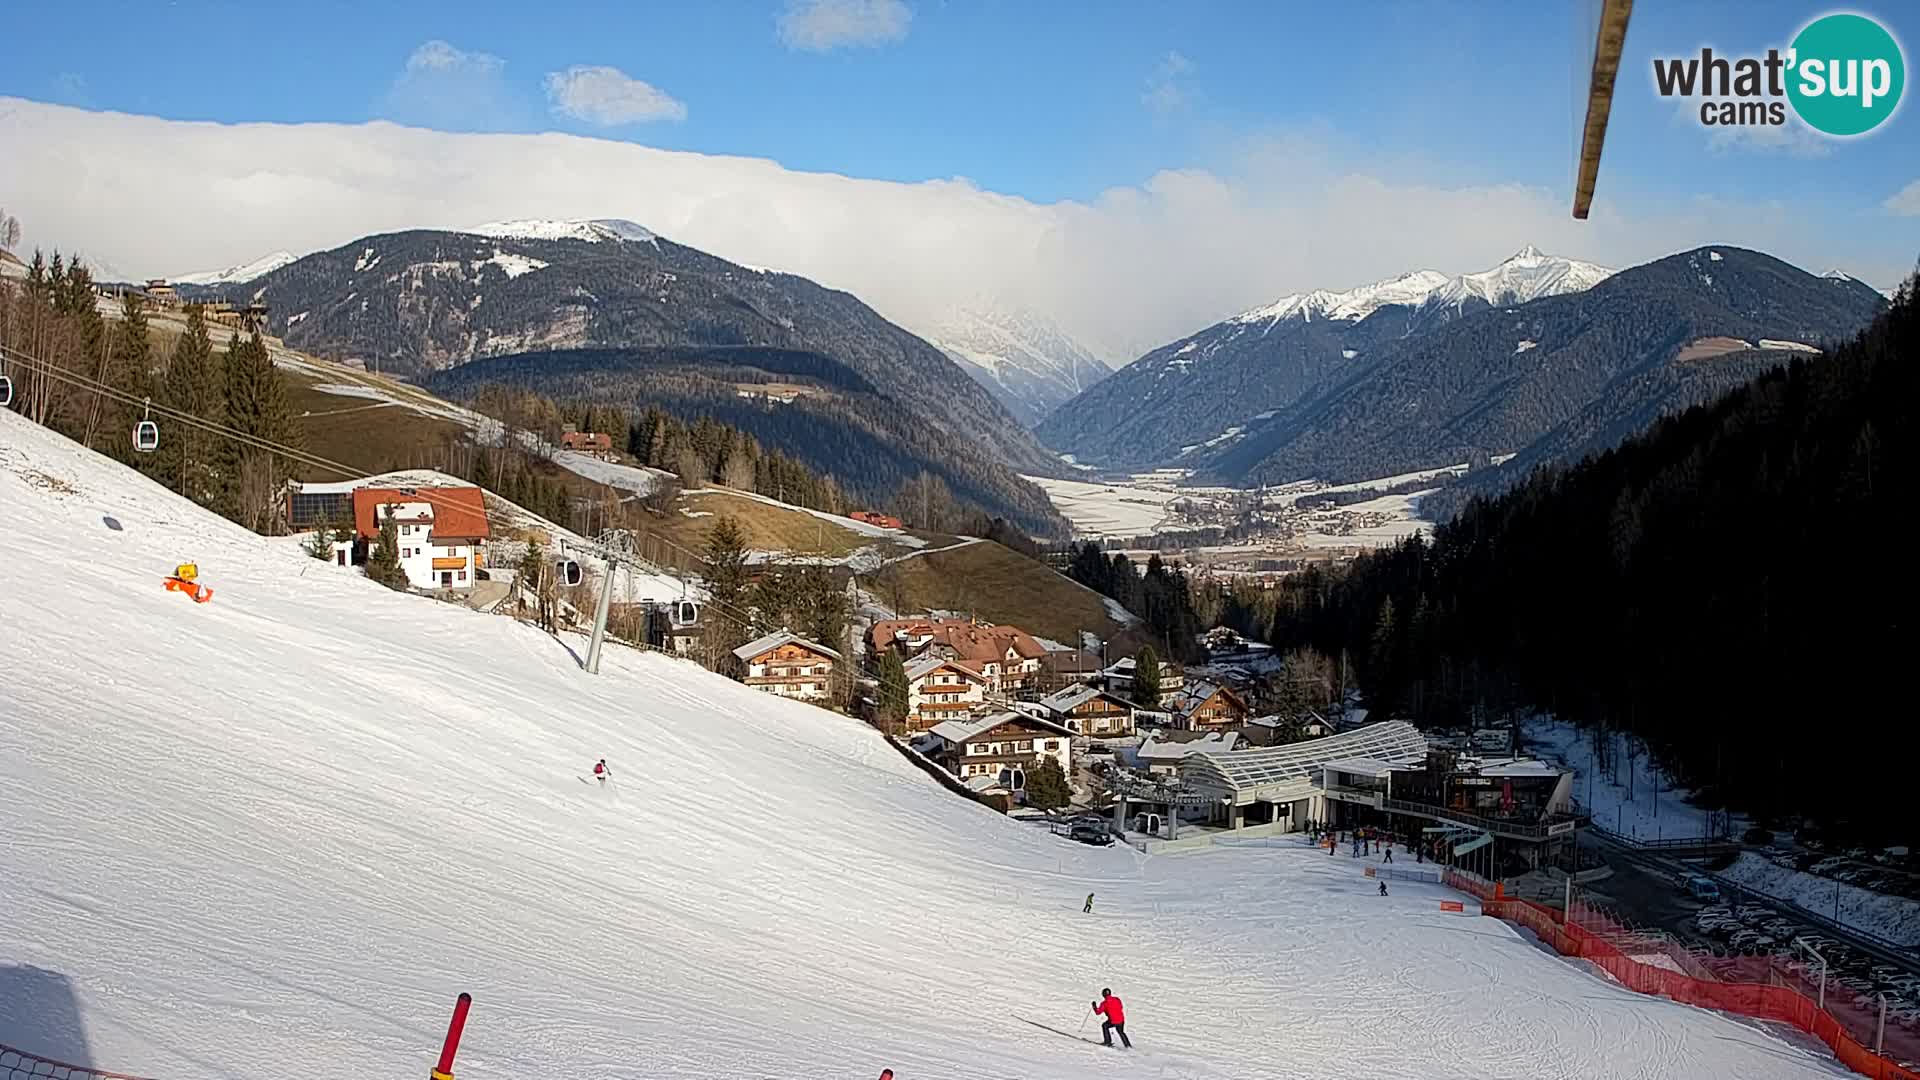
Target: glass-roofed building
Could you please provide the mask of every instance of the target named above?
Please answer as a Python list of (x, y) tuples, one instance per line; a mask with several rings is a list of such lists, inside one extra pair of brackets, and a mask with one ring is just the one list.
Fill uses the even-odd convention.
[(1425, 761), (1429, 747), (1425, 736), (1409, 722), (1388, 721), (1321, 738), (1275, 747), (1219, 753), (1195, 753), (1183, 760), (1180, 776), (1187, 791), (1207, 796), (1216, 809), (1211, 823), (1237, 829), (1259, 825), (1278, 825), (1273, 831), (1291, 832), (1304, 828), (1307, 821), (1329, 821), (1321, 782), (1327, 764), (1356, 759), (1416, 767)]

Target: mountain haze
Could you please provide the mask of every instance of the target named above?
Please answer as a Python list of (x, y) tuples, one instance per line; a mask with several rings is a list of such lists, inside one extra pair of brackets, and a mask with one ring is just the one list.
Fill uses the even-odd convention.
[(1113, 370), (1046, 316), (1020, 307), (981, 304), (955, 307), (926, 329), (925, 336), (985, 388), (1022, 423), (1033, 427), (1059, 406), (1110, 375)]

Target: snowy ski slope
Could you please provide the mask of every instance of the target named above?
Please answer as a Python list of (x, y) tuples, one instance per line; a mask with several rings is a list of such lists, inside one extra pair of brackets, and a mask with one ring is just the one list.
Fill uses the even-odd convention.
[[(611, 648), (596, 679), (575, 665), (581, 643), (380, 587), (248, 534), (115, 465), (0, 410), (0, 514), (11, 571), (0, 597), (0, 1042), (156, 1078), (424, 1076), (456, 993), (477, 999), (456, 1071), (462, 1079), (795, 1077), (1004, 1078), (1788, 1077), (1842, 1075), (1832, 1060), (1759, 1028), (1612, 987), (1489, 920), (1437, 912), (1438, 888), (1401, 883), (1383, 900), (1350, 861), (1289, 844), (1159, 858), (1076, 846), (951, 797), (853, 720), (760, 695), (676, 661)], [(1101, 985), (1125, 998), (1136, 1050), (1127, 1058), (1020, 1021), (1074, 1032)], [(216, 594), (205, 606), (161, 589), (161, 575), (190, 558)], [(606, 792), (580, 778), (604, 754), (618, 777)]]

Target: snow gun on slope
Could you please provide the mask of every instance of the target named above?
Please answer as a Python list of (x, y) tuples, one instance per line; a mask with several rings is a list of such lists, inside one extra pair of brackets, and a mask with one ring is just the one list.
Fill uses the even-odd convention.
[(197, 564), (187, 563), (176, 566), (172, 575), (164, 579), (164, 586), (167, 590), (184, 593), (198, 603), (207, 603), (211, 598), (214, 592), (210, 587), (197, 583)]

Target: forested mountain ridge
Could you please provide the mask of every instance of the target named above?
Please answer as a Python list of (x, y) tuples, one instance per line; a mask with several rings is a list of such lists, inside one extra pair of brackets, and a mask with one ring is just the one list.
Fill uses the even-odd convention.
[(1581, 291), (1606, 278), (1612, 271), (1590, 263), (1544, 254), (1529, 246), (1488, 271), (1454, 276), (1423, 269), (1345, 291), (1318, 290), (1286, 296), (1153, 350), (1056, 410), (1037, 430), (1047, 445), (1088, 464), (1128, 468), (1197, 463), (1275, 412), (1317, 396), (1330, 386), (1363, 376), (1394, 345), (1496, 304), (1518, 304), (1541, 297)]
[(636, 413), (652, 406), (690, 423), (706, 417), (752, 435), (759, 444), (801, 463), (861, 504), (874, 507), (900, 506), (905, 489), (924, 494), (931, 483), (934, 501), (952, 501), (952, 510), (1004, 517), (1037, 537), (1065, 536), (1068, 526), (1039, 488), (990, 456), (974, 440), (923, 423), (917, 413), (878, 391), (863, 375), (829, 356), (807, 351), (747, 346), (561, 350), (483, 358), (424, 377), (423, 383), (439, 395), (469, 401), (494, 384), (519, 388), (569, 402), (614, 406)]
[(883, 318), (855, 297), (794, 275), (755, 270), (679, 245), (626, 222), (509, 222), (465, 232), (418, 230), (370, 236), (296, 261), (251, 281), (205, 291), (238, 302), (259, 301), (270, 305), (269, 328), (292, 346), (321, 356), (362, 358), (384, 371), (414, 377), (489, 356), (586, 347), (757, 347), (819, 354), (866, 379), (879, 395), (914, 414), (920, 423), (954, 439), (973, 440), (994, 460), (1028, 472), (1059, 472), (1060, 464), (990, 395), (940, 350)]
[(1373, 367), (1255, 425), (1204, 463), (1203, 474), (1238, 482), (1282, 482), (1309, 476), (1338, 482), (1518, 452), (1522, 467), (1602, 449), (1655, 416), (1706, 398), (1793, 354), (1810, 352), (1850, 336), (1885, 307), (1885, 297), (1850, 277), (1817, 277), (1760, 252), (1713, 245), (1616, 273), (1588, 290), (1471, 314), (1388, 350)]
[[(1911, 695), (1905, 676), (1920, 588), (1898, 563), (1896, 529), (1920, 473), (1920, 319), (1911, 278), (1891, 307), (1850, 340), (1768, 371), (1715, 402), (1665, 417), (1645, 433), (1569, 468), (1538, 469), (1507, 494), (1473, 500), (1426, 543), (1416, 539), (1330, 574), (1315, 569), (1285, 580), (1271, 631), (1276, 645), (1303, 643), (1353, 656), (1374, 715), (1403, 715), (1438, 725), (1545, 709), (1568, 719), (1627, 731), (1646, 740), (1681, 785), (1773, 821), (1800, 814), (1866, 839), (1908, 843), (1915, 822), (1896, 774), (1920, 746), (1899, 705)], [(1806, 800), (1804, 780), (1817, 774), (1848, 777), (1845, 799)]]

